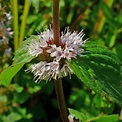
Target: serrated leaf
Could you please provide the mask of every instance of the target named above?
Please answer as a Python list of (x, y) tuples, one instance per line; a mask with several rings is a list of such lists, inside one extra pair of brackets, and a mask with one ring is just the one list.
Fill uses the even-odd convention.
[(117, 58), (115, 54), (114, 54), (109, 50), (105, 47), (101, 46), (97, 46), (97, 45), (93, 43), (87, 42), (84, 47), (83, 47), (86, 53), (80, 57), (76, 60), (72, 60), (71, 62), (67, 62), (70, 66), (76, 76), (83, 82), (88, 86), (98, 93), (102, 95), (105, 95), (106, 93), (116, 101), (121, 107), (122, 105), (122, 83), (121, 68), (119, 59)]
[(28, 52), (28, 47), (27, 47), (29, 43), (31, 43), (33, 41), (38, 41), (39, 37), (40, 36), (33, 36), (35, 35), (32, 36), (23, 42), (22, 46), (16, 51), (13, 64), (11, 64), (13, 65), (9, 67), (0, 74), (0, 84), (6, 86), (8, 86), (10, 83), (12, 79), (16, 74), (23, 66), (24, 64), (30, 62), (34, 57), (31, 56)]
[(26, 63), (31, 61), (34, 57), (31, 56), (28, 52), (28, 46), (31, 42), (36, 41), (40, 40), (39, 39), (39, 36), (35, 35), (33, 35), (31, 36), (23, 42), (22, 46), (16, 51), (13, 64), (14, 65), (20, 63), (18, 64), (22, 63)]

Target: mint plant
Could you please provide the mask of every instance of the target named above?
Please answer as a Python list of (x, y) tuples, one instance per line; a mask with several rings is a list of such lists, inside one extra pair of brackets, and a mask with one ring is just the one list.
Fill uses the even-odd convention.
[[(97, 121), (97, 119), (100, 121), (102, 117), (89, 119), (83, 119), (83, 117), (80, 118), (81, 114), (76, 111), (71, 109), (68, 110), (71, 115), (68, 115), (67, 110), (65, 103), (65, 99), (63, 91), (62, 78), (68, 76), (69, 79), (72, 78), (71, 74), (75, 74), (81, 82), (85, 84), (97, 93), (104, 96), (106, 95), (110, 97), (118, 104), (122, 107), (122, 70), (121, 63), (117, 56), (111, 51), (107, 47), (98, 45), (97, 43), (93, 42), (85, 37), (82, 29), (80, 32), (75, 31), (71, 32), (69, 28), (66, 28), (65, 31), (60, 32), (59, 11), (59, 0), (52, 0), (52, 29), (47, 29), (38, 35), (32, 35), (24, 41), (23, 40), (22, 46), (19, 42), (20, 47), (16, 52), (13, 60), (13, 64), (1, 73), (0, 77), (0, 81), (1, 85), (8, 86), (11, 82), (12, 78), (17, 74), (24, 65), (32, 61), (33, 59), (38, 58), (38, 63), (33, 64), (27, 69), (25, 69), (26, 72), (31, 71), (34, 75), (34, 79), (37, 84), (43, 80), (46, 82), (55, 82), (55, 88), (61, 116), (63, 122), (75, 122), (74, 117), (80, 121)], [(118, 121), (118, 116), (114, 115), (108, 119), (105, 115), (102, 119), (109, 121), (110, 118), (115, 118), (115, 121)], [(18, 46), (16, 46), (16, 50)], [(28, 6), (29, 8), (29, 3)], [(23, 39), (23, 34), (22, 37)]]

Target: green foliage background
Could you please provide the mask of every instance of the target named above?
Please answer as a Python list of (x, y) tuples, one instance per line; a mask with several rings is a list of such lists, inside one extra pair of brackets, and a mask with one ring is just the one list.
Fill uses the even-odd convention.
[[(122, 10), (121, 8), (122, 4), (121, 0), (113, 0), (109, 1), (97, 0), (87, 0), (83, 1), (79, 0), (60, 0), (60, 20), (61, 30), (65, 30), (65, 27), (69, 27), (73, 32), (75, 30), (79, 31), (84, 28), (84, 32), (91, 42), (93, 41), (99, 45), (105, 46), (117, 55), (121, 64), (122, 58), (121, 54), (122, 50)], [(53, 81), (46, 83), (42, 80), (39, 84), (35, 84), (33, 78), (33, 74), (24, 72), (31, 64), (33, 61), (25, 65), (17, 74), (13, 79), (11, 84), (8, 87), (0, 86), (0, 122), (56, 122), (60, 121), (60, 117), (57, 103)], [(113, 122), (118, 122), (118, 116), (113, 114), (119, 114), (121, 109), (119, 105), (114, 102), (107, 94), (101, 95), (97, 94), (89, 87), (84, 84), (73, 74), (71, 79), (67, 77), (63, 79), (64, 90), (67, 107), (73, 109), (69, 109), (70, 113), (76, 115), (76, 119), (79, 119), (84, 122), (109, 122), (110, 119)], [(29, 37), (34, 34), (36, 35), (47, 27), (49, 27), (52, 22), (52, 1), (46, 0), (29, 0), (31, 4), (26, 18), (23, 17), (24, 13), (23, 12), (25, 2), (26, 1), (22, 0), (18, 2), (18, 11), (19, 15), (18, 22), (19, 20), (18, 29), (18, 38), (20, 38), (20, 32), (25, 30), (24, 37)], [(4, 64), (0, 65), (1, 72), (12, 63), (12, 56), (7, 59), (7, 60)], [(9, 41), (10, 44), (8, 46), (12, 47), (14, 53), (16, 48), (15, 47), (15, 42), (12, 37)], [(21, 30), (22, 20), (25, 19), (26, 25), (24, 30)], [(0, 57), (3, 61), (4, 57), (1, 52)], [(78, 63), (84, 63), (79, 61)], [(80, 113), (76, 112), (80, 110)], [(112, 115), (107, 117), (106, 115)], [(103, 73), (104, 71), (98, 72)], [(6, 78), (7, 80), (7, 73)]]

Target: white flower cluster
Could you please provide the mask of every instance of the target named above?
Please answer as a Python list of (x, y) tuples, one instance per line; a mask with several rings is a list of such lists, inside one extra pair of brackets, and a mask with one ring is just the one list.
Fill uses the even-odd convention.
[(75, 32), (70, 32), (68, 28), (65, 30), (66, 31), (61, 33), (60, 42), (60, 46), (57, 46), (54, 42), (53, 34), (53, 30), (51, 28), (50, 30), (48, 29), (40, 34), (40, 39), (38, 42), (34, 42), (34, 39), (33, 41), (29, 46), (28, 48), (29, 54), (33, 55), (31, 56), (36, 56), (36, 57), (40, 55), (41, 56), (42, 54), (44, 58), (45, 56), (45, 60), (38, 62), (40, 63), (35, 64), (30, 67), (31, 72), (34, 73), (36, 80), (37, 83), (41, 78), (41, 80), (45, 80), (47, 81), (52, 79), (56, 79), (55, 80), (66, 76), (73, 73), (69, 66), (66, 64), (65, 60), (71, 61), (70, 60), (73, 58), (77, 58), (77, 55), (81, 55), (84, 50), (81, 47), (85, 41), (83, 41), (84, 34), (83, 31), (79, 32), (78, 34)]

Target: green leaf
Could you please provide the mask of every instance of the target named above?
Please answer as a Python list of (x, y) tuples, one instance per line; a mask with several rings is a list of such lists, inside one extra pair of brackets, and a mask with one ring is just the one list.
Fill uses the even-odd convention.
[(113, 14), (112, 16), (113, 12), (109, 5), (108, 5), (104, 2), (102, 2), (101, 7), (102, 11), (103, 11), (106, 18), (113, 18)]
[[(14, 93), (13, 102), (16, 102), (21, 104), (28, 100), (30, 96), (30, 94), (26, 91), (23, 90), (22, 92), (18, 93), (16, 92)], [(24, 94), (24, 95), (23, 96), (23, 94)]]
[(33, 35), (31, 36), (23, 42), (22, 46), (16, 51), (13, 64), (14, 65), (22, 63), (24, 63), (24, 64), (31, 61), (34, 57), (31, 57), (33, 56), (29, 54), (28, 51), (28, 45), (34, 41), (39, 41), (39, 36), (35, 35)]
[(13, 85), (15, 90), (17, 93), (21, 93), (22, 92), (24, 88), (18, 84), (17, 83), (13, 83), (15, 84)]
[(30, 62), (34, 57), (31, 56), (28, 52), (28, 44), (32, 42), (34, 39), (34, 41), (38, 41), (39, 40), (39, 36), (34, 36), (34, 35), (32, 36), (23, 42), (22, 46), (16, 51), (13, 64), (5, 70), (0, 74), (0, 84), (6, 86), (8, 86), (10, 83), (12, 79), (16, 74), (24, 65), (26, 63)]
[(89, 116), (83, 114), (83, 113), (73, 109), (70, 108), (68, 109), (70, 114), (71, 115), (76, 119), (80, 120), (82, 122), (119, 122), (119, 115), (115, 114), (111, 115), (101, 115), (96, 117), (92, 117), (92, 118)]
[(111, 115), (102, 115), (97, 117), (91, 118), (85, 121), (86, 122), (119, 122), (119, 115), (115, 114)]
[(111, 97), (121, 106), (122, 106), (122, 79), (120, 63), (119, 59), (117, 58), (115, 54), (114, 54), (109, 50), (105, 47), (101, 46), (97, 46), (96, 44), (89, 42), (87, 42), (84, 47), (85, 53), (76, 60), (72, 60), (71, 62), (67, 62), (70, 66), (76, 76), (83, 82), (88, 86), (98, 93), (102, 95), (107, 95), (107, 94)]
[(10, 66), (10, 67), (3, 71), (0, 75), (0, 84), (6, 86), (8, 86), (10, 83), (12, 79), (21, 68), (23, 67), (24, 63), (20, 63), (20, 64)]
[(40, 0), (29, 0), (29, 2), (31, 2), (33, 6), (34, 6), (37, 11), (38, 11), (39, 5)]
[(78, 120), (85, 121), (87, 119), (86, 115), (83, 114), (83, 113), (73, 109), (70, 108), (68, 109), (71, 116), (72, 115), (74, 117), (76, 118), (74, 119), (80, 119)]
[(121, 61), (122, 59), (122, 45), (120, 44), (116, 44), (115, 49), (114, 47), (116, 54), (117, 52), (117, 55)]
[(6, 122), (11, 122), (9, 121), (14, 122), (21, 120), (22, 118), (22, 116), (17, 113), (11, 112), (13, 113), (11, 113), (7, 116), (2, 119)]

